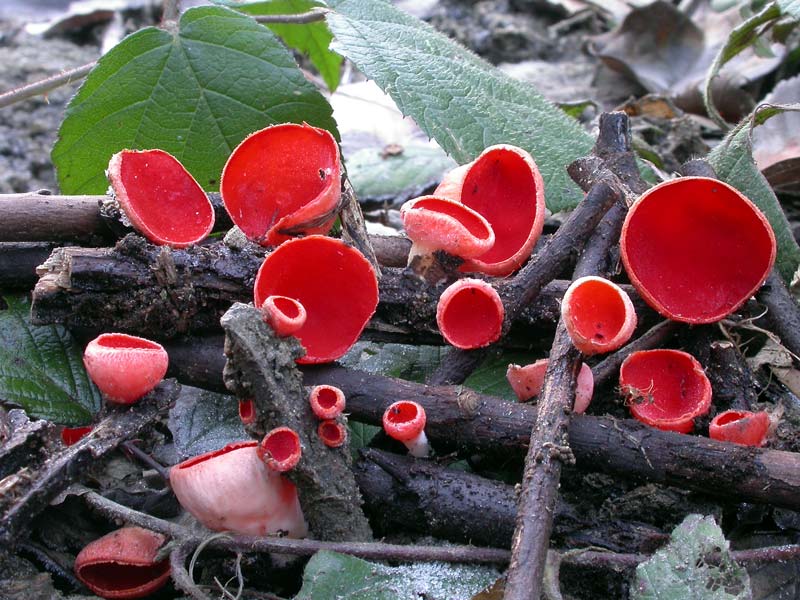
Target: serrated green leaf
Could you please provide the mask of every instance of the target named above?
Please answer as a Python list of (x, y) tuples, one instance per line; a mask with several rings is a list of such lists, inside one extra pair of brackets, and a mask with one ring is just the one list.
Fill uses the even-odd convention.
[(238, 403), (235, 397), (204, 390), (199, 391), (194, 390), (181, 392), (169, 414), (168, 426), (171, 431), (179, 461), (207, 452), (219, 449), (233, 442), (249, 439), (238, 414)]
[(547, 206), (555, 212), (574, 207), (584, 195), (569, 178), (565, 169), (568, 164), (591, 151), (593, 140), (575, 121), (545, 99), (530, 86), (509, 77), (428, 25), (381, 0), (337, 0), (330, 3), (335, 11), (326, 17), (334, 38), (332, 48), (350, 60), (368, 77), (374, 80), (393, 99), (404, 114), (413, 117), (420, 127), (460, 164), (470, 161), (489, 145), (506, 143), (518, 145), (532, 153), (545, 181)]
[(43, 326), (32, 326), (29, 320), (30, 305), (26, 299), (4, 297), (8, 309), (0, 311), (0, 400), (20, 405), (31, 416), (69, 425), (87, 424), (101, 406), (101, 394), (89, 379), (83, 366), (81, 351), (69, 333), (62, 327), (53, 325)]
[(708, 159), (721, 179), (739, 190), (755, 203), (766, 216), (772, 227), (776, 237), (778, 251), (776, 265), (781, 275), (787, 283), (791, 282), (792, 277), (800, 264), (800, 247), (795, 240), (788, 222), (778, 200), (769, 184), (756, 165), (752, 155), (752, 146), (750, 132), (750, 123), (763, 123), (767, 115), (779, 114), (780, 110), (772, 105), (763, 116), (757, 112), (754, 116), (748, 116), (709, 154)]
[(796, 20), (800, 20), (800, 0), (777, 0), (777, 4), (780, 9), (782, 14), (791, 17)]
[(302, 75), (291, 55), (274, 34), (246, 16), (222, 7), (197, 7), (185, 12), (175, 33), (149, 27), (132, 34), (101, 58), (69, 105), (52, 156), (62, 191), (67, 194), (100, 194), (108, 187), (104, 173), (112, 154), (122, 149), (162, 148), (176, 156), (205, 189), (217, 189), (222, 166), (233, 149), (249, 133), (275, 123), (304, 121), (337, 134), (329, 104)]
[(320, 551), (313, 556), (305, 568), (302, 587), (294, 600), (330, 600), (334, 598), (346, 598), (350, 600), (399, 600), (424, 598), (428, 600), (466, 600), (487, 587), (499, 577), (498, 571), (492, 567), (459, 565), (440, 563), (418, 563), (406, 566), (390, 567), (349, 556), (328, 551)]
[[(289, 47), (293, 48), (306, 55), (319, 72), (330, 90), (334, 91), (338, 86), (340, 80), (341, 56), (329, 50), (329, 45), (333, 37), (324, 21), (300, 25), (292, 24), (267, 24), (266, 26), (282, 39)], [(315, 7), (326, 6), (323, 2), (312, 0), (267, 0), (262, 2), (257, 2), (236, 6), (237, 10), (252, 15), (295, 14), (306, 12)]]
[[(739, 566), (731, 557), (728, 543), (712, 516), (690, 515), (672, 532), (670, 543), (637, 567), (635, 581), (631, 594), (632, 600), (683, 600), (691, 598), (707, 600), (748, 600), (752, 598), (749, 577), (746, 570)], [(720, 562), (712, 565), (707, 562), (708, 556), (716, 552)]]
[(375, 435), (382, 429), (376, 426), (354, 421), (348, 421), (349, 435), (349, 446), (354, 459), (358, 457), (358, 450), (367, 446)]

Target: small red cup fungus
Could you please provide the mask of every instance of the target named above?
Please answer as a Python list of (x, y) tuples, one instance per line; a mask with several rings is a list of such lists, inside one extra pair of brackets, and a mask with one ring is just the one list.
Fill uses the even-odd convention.
[(325, 420), (334, 419), (344, 412), (346, 402), (344, 394), (341, 389), (334, 386), (326, 385), (316, 385), (312, 389), (309, 396), (309, 401), (312, 411), (318, 419)]
[(436, 316), (439, 330), (447, 342), (460, 349), (473, 349), (487, 346), (500, 338), (505, 313), (503, 304), (496, 290), (487, 282), (477, 279), (465, 278), (457, 281), (448, 287), (439, 298)]
[(241, 422), (245, 425), (251, 424), (256, 421), (257, 414), (254, 399), (251, 398), (247, 399), (239, 400), (238, 405), (238, 411)]
[(259, 456), (259, 444), (255, 441), (243, 441), (187, 460), (170, 469), (170, 484), (180, 504), (206, 527), (216, 531), (231, 531), (247, 535), (270, 535), (284, 532), (291, 537), (299, 538), (307, 535), (307, 528), (299, 502), (295, 486), (279, 472), (271, 469)]
[(289, 427), (278, 427), (268, 432), (262, 440), (257, 449), (257, 454), (270, 470), (281, 473), (291, 470), (298, 464), (302, 453), (300, 440), (298, 434)]
[(337, 448), (342, 446), (347, 440), (347, 429), (343, 423), (333, 419), (327, 419), (320, 422), (317, 432), (320, 438), (325, 445), (332, 448)]
[(285, 242), (266, 257), (257, 274), (254, 287), (255, 306), (261, 306), (270, 295), (284, 295), (295, 299), (303, 305), (307, 314), (306, 322), (295, 334), (305, 349), (307, 354), (296, 361), (302, 364), (329, 362), (341, 357), (356, 341), (376, 309), (378, 301), (378, 287), (375, 273), (371, 265), (359, 251), (336, 239), (316, 235)]
[(604, 278), (592, 276), (576, 279), (569, 287), (564, 296), (561, 306), (562, 319), (574, 346), (585, 355), (591, 355), (610, 352), (619, 348), (629, 340), (637, 324), (637, 318), (633, 304), (629, 296), (619, 286)]
[(73, 428), (67, 427), (62, 427), (60, 434), (61, 439), (65, 446), (69, 446), (73, 445), (93, 430), (93, 425), (88, 426), (74, 427)]
[[(549, 363), (549, 359), (541, 359), (531, 364), (523, 366), (510, 364), (507, 370), (506, 377), (511, 387), (517, 396), (520, 402), (526, 402), (539, 395), (543, 387), (546, 370)], [(594, 380), (591, 368), (587, 364), (582, 363), (578, 376), (573, 412), (579, 414), (583, 414), (591, 402), (593, 395)]]
[(327, 233), (333, 225), (341, 194), (341, 167), (337, 143), (328, 131), (305, 124), (286, 123), (268, 127), (250, 135), (233, 151), (224, 168), (221, 178), (220, 191), (225, 206), (233, 221), (248, 238), (262, 245), (277, 245), (289, 239), (293, 235)]
[(274, 295), (266, 298), (261, 308), (264, 319), (273, 329), (278, 337), (284, 337), (295, 334), (305, 323), (307, 318), (306, 311), (302, 304), (295, 299), (285, 296)]
[(762, 446), (765, 442), (770, 423), (769, 415), (765, 412), (753, 412), (741, 410), (729, 410), (715, 416), (709, 426), (709, 437), (716, 440), (730, 442), (748, 446)]
[(628, 402), (630, 410), (635, 418), (658, 429), (687, 433), (692, 431), (696, 417), (706, 414), (710, 408), (712, 392), (711, 385), (699, 362), (689, 354), (681, 351), (668, 349), (636, 351), (626, 358), (620, 368), (620, 386)]
[(213, 228), (215, 218), (214, 209), (206, 194), (198, 183), (176, 158), (164, 151), (156, 150), (124, 150), (112, 156), (107, 173), (112, 188), (121, 208), (136, 230), (156, 244), (182, 248), (199, 242), (206, 238)]
[(126, 527), (110, 533), (92, 542), (82, 549), (75, 559), (74, 568), (76, 576), (95, 594), (101, 597), (111, 599), (131, 599), (147, 597), (165, 585), (169, 578), (171, 569), (168, 558), (156, 563), (158, 551), (165, 541), (165, 537), (157, 533), (138, 527)]
[(424, 408), (416, 402), (410, 401), (398, 401), (389, 406), (384, 413), (382, 420), (383, 428), (387, 435), (403, 443), (408, 449), (411, 455), (417, 457), (427, 457), (429, 453), (429, 444), (424, 429), (426, 422), (426, 414)]
[(84, 352), (83, 361), (89, 376), (109, 401), (120, 404), (132, 404), (149, 392), (163, 380), (168, 366), (168, 355), (164, 348), (158, 343), (142, 338), (120, 333), (107, 333), (99, 336), (89, 343)]
[(736, 189), (720, 181), (701, 177), (684, 177), (659, 184), (642, 195), (630, 208), (622, 229), (620, 244), (621, 257), (630, 280), (647, 303), (667, 318), (688, 323), (708, 323), (718, 321), (738, 309), (762, 284), (773, 267), (776, 254), (776, 241), (771, 226), (758, 208)]
[(480, 214), (488, 221), (495, 235), (495, 244), (481, 256), (467, 260), (461, 268), (462, 272), (480, 272), (496, 276), (506, 276), (520, 268), (528, 258), (543, 229), (545, 212), (544, 184), (536, 164), (528, 152), (513, 145), (497, 145), (486, 148), (476, 160), (453, 171), (447, 175), (434, 194), (456, 200)]

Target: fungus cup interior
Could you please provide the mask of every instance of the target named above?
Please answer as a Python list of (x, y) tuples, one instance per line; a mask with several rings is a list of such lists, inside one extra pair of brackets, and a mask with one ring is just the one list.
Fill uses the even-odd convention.
[(321, 386), (316, 392), (316, 402), (324, 409), (332, 409), (336, 404), (339, 397), (336, 392), (336, 391), (328, 387)]
[(626, 313), (625, 305), (617, 290), (611, 285), (605, 282), (597, 280), (587, 280), (574, 287), (571, 295), (569, 317), (573, 326), (579, 335), (588, 340), (593, 340), (601, 343), (609, 340), (615, 336), (625, 323)]
[(200, 241), (210, 233), (214, 223), (214, 210), (203, 189), (175, 157), (161, 150), (132, 151), (128, 149), (113, 156), (109, 166), (109, 178), (122, 208), (135, 227), (149, 239), (157, 244), (167, 244), (174, 247), (184, 247)]
[(495, 236), (490, 226), (479, 214), (460, 203), (450, 200), (433, 196), (425, 196), (405, 204), (401, 212), (407, 234), (415, 243), (427, 248), (443, 250), (453, 255), (467, 258), (482, 254), (493, 243)]
[(411, 441), (424, 429), (426, 418), (424, 411), (417, 403), (409, 401), (400, 401), (391, 405), (386, 411), (383, 417), (384, 428), (390, 436), (399, 441)]
[(125, 334), (116, 333), (114, 334), (103, 334), (96, 338), (97, 345), (102, 348), (131, 350), (136, 351), (150, 351), (159, 352), (163, 351), (163, 347), (158, 343), (142, 338)]
[(690, 354), (676, 350), (653, 350), (635, 352), (623, 362), (620, 372), (620, 385), (630, 401), (631, 412), (638, 420), (658, 428), (686, 433), (692, 430), (694, 418), (704, 414), (709, 410), (711, 399), (711, 386), (700, 365)]
[(284, 124), (266, 128), (249, 136), (234, 150), (223, 170), (220, 189), (225, 206), (234, 222), (249, 238), (266, 245), (278, 244), (291, 238), (279, 231), (316, 219), (325, 221), (306, 229), (304, 233), (326, 233), (333, 224), (334, 212), (340, 197), (340, 164), (337, 144), (329, 132), (308, 125)]
[(490, 290), (480, 285), (469, 285), (465, 284), (446, 296), (441, 297), (437, 314), (437, 319), (440, 331), (449, 343), (460, 348), (476, 348), (485, 346), (497, 339), (501, 333), (504, 314), (502, 305)]
[(294, 301), (290, 298), (282, 296), (277, 296), (272, 299), (273, 306), (283, 314), (287, 319), (295, 319), (300, 316), (301, 312), (296, 301)]
[(343, 445), (346, 435), (346, 431), (344, 427), (335, 421), (331, 420), (327, 420), (320, 423), (318, 427), (318, 434), (325, 444), (331, 447), (337, 447)]
[(161, 579), (166, 580), (170, 572), (169, 559), (151, 565), (120, 564), (113, 562), (102, 562), (86, 565), (80, 568), (80, 578), (95, 591), (102, 593), (104, 597), (113, 598), (130, 598), (141, 597), (123, 593), (144, 588), (142, 596), (147, 595), (161, 585)]
[(281, 427), (268, 432), (260, 444), (259, 453), (262, 458), (266, 459), (269, 467), (279, 471), (286, 471), (292, 469), (299, 462), (301, 451), (299, 437), (297, 433), (291, 429), (285, 427)]
[(307, 315), (306, 323), (294, 333), (305, 349), (307, 354), (296, 361), (302, 364), (329, 362), (342, 356), (358, 338), (377, 306), (378, 298), (377, 280), (371, 265), (358, 251), (339, 240), (320, 236), (311, 236), (285, 242), (266, 258), (257, 275), (254, 290), (255, 306), (260, 306), (269, 295), (284, 295), (298, 300), (305, 308)]
[(709, 425), (709, 438), (752, 446), (761, 446), (765, 441), (770, 422), (768, 414), (764, 412), (757, 412), (731, 410), (718, 414)]
[(628, 275), (644, 299), (660, 313), (675, 320), (693, 323), (707, 323), (722, 319), (743, 304), (761, 285), (774, 264), (776, 248), (774, 234), (765, 217), (752, 203), (735, 189), (719, 181), (698, 177), (686, 177), (660, 184), (643, 195), (630, 209), (623, 227), (621, 239), (621, 254)]

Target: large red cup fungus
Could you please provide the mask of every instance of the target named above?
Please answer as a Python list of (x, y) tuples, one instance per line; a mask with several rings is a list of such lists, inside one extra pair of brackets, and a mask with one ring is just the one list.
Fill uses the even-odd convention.
[(246, 441), (227, 445), (223, 448), (189, 459), (173, 467), (170, 471), (170, 483), (180, 504), (206, 527), (216, 531), (231, 531), (247, 535), (266, 535), (284, 532), (291, 537), (299, 538), (307, 534), (307, 528), (294, 485), (277, 471), (273, 471), (259, 456), (257, 441)]
[[(541, 359), (531, 364), (523, 366), (510, 364), (507, 370), (506, 376), (510, 385), (520, 402), (527, 402), (541, 393), (544, 383), (545, 374), (549, 363), (549, 359)], [(583, 414), (591, 402), (593, 395), (594, 380), (591, 368), (587, 364), (582, 363), (578, 376), (573, 412), (579, 414)]]
[(89, 376), (109, 401), (120, 404), (132, 404), (150, 391), (161, 382), (166, 373), (168, 365), (168, 355), (164, 348), (158, 343), (142, 338), (120, 333), (107, 333), (99, 336), (89, 343), (84, 352), (83, 361)]
[(438, 300), (436, 317), (439, 330), (447, 342), (460, 349), (473, 349), (487, 346), (500, 338), (505, 313), (503, 304), (496, 290), (489, 284), (481, 280), (466, 278), (455, 282), (444, 291)]
[(271, 471), (283, 473), (292, 469), (298, 464), (302, 454), (299, 436), (294, 430), (288, 427), (278, 427), (268, 432), (262, 440), (257, 449), (257, 453)]
[(629, 340), (637, 324), (637, 319), (634, 307), (630, 297), (619, 286), (604, 278), (592, 276), (576, 279), (569, 287), (564, 296), (561, 306), (561, 313), (564, 324), (574, 346), (585, 355), (592, 355), (616, 350)]
[(543, 229), (545, 210), (544, 183), (533, 158), (523, 149), (510, 145), (497, 145), (486, 148), (476, 160), (453, 171), (447, 175), (433, 194), (459, 201), (484, 217), (489, 223), (495, 235), (495, 244), (481, 256), (467, 260), (460, 270), (466, 272), (480, 272), (496, 276), (506, 276), (520, 268), (528, 258)]
[(266, 298), (261, 308), (264, 320), (270, 325), (279, 337), (284, 337), (295, 334), (304, 324), (307, 318), (307, 314), (305, 309), (301, 303), (294, 299), (284, 296), (274, 295)]
[(169, 558), (156, 562), (157, 553), (166, 540), (163, 535), (138, 527), (126, 527), (110, 533), (92, 542), (82, 549), (75, 559), (74, 568), (76, 576), (95, 594), (103, 598), (116, 599), (130, 599), (147, 597), (165, 585), (170, 575)]
[(709, 437), (716, 440), (730, 442), (748, 446), (762, 446), (765, 442), (770, 423), (769, 415), (765, 412), (756, 412), (733, 410), (729, 410), (715, 416), (709, 426)]
[(215, 219), (214, 210), (206, 194), (198, 183), (176, 158), (162, 150), (124, 150), (112, 156), (107, 173), (112, 188), (121, 208), (134, 227), (148, 239), (156, 244), (182, 248), (201, 241), (211, 232)]
[(383, 430), (392, 438), (403, 443), (408, 449), (411, 455), (417, 457), (426, 457), (429, 453), (429, 444), (424, 429), (426, 422), (426, 414), (424, 408), (418, 403), (411, 401), (399, 401), (390, 405), (386, 410), (382, 418)]
[(318, 385), (313, 387), (309, 395), (309, 401), (312, 411), (318, 419), (325, 420), (334, 419), (344, 412), (346, 401), (345, 396), (342, 390), (334, 386), (326, 385)]
[(631, 207), (623, 225), (620, 243), (621, 257), (630, 280), (648, 304), (668, 318), (689, 323), (708, 323), (720, 320), (740, 307), (762, 284), (773, 267), (776, 254), (775, 236), (766, 218), (752, 202), (731, 186), (713, 179), (700, 177), (685, 177), (659, 184), (641, 196)]
[(342, 356), (356, 341), (377, 307), (378, 299), (378, 287), (374, 269), (360, 252), (339, 240), (322, 236), (310, 236), (285, 242), (267, 257), (257, 273), (254, 289), (255, 306), (261, 306), (269, 295), (281, 295), (296, 299), (304, 306), (307, 314), (306, 322), (295, 334), (305, 349), (307, 354), (296, 361), (302, 364), (330, 362)]
[(712, 392), (711, 385), (699, 362), (689, 354), (681, 351), (668, 349), (636, 351), (626, 358), (620, 369), (620, 386), (634, 418), (659, 429), (687, 433), (692, 431), (696, 417), (706, 414), (710, 408)]
[(331, 448), (337, 448), (342, 446), (347, 440), (347, 429), (343, 423), (333, 419), (327, 419), (320, 422), (317, 432), (320, 438), (325, 445)]
[(220, 191), (225, 206), (233, 221), (248, 238), (262, 245), (276, 245), (290, 239), (291, 235), (327, 233), (333, 225), (341, 194), (341, 167), (337, 143), (328, 131), (305, 124), (286, 123), (265, 128), (250, 135), (233, 151), (224, 168), (221, 178)]

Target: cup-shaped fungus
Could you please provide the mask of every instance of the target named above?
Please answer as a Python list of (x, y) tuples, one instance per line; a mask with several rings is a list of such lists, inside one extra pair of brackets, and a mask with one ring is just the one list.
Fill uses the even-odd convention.
[(730, 442), (748, 446), (760, 446), (764, 444), (770, 423), (769, 415), (765, 412), (755, 412), (740, 410), (729, 410), (715, 416), (709, 426), (709, 437), (716, 440)]
[(696, 417), (706, 414), (710, 408), (712, 392), (711, 384), (698, 361), (688, 353), (669, 349), (636, 351), (626, 358), (620, 369), (620, 386), (634, 418), (659, 429), (687, 433), (692, 431)]
[(132, 404), (150, 391), (161, 382), (166, 373), (168, 365), (168, 355), (164, 348), (158, 343), (142, 338), (120, 333), (107, 333), (99, 336), (90, 342), (84, 351), (83, 360), (88, 375), (110, 402), (121, 404)]
[(130, 599), (146, 597), (158, 590), (169, 580), (170, 570), (169, 558), (156, 562), (158, 551), (165, 541), (165, 537), (157, 533), (138, 527), (126, 527), (107, 534), (85, 546), (77, 556), (74, 565), (75, 574), (92, 592), (101, 597), (112, 599)]
[(585, 355), (592, 355), (616, 350), (629, 340), (637, 324), (637, 318), (633, 304), (627, 293), (611, 281), (597, 276), (587, 276), (575, 280), (569, 287), (564, 296), (561, 306), (561, 313), (564, 324), (574, 346)]
[[(542, 390), (546, 371), (549, 363), (549, 359), (541, 359), (531, 364), (523, 366), (510, 364), (507, 370), (506, 376), (510, 385), (520, 402), (526, 402), (539, 395)], [(594, 383), (592, 369), (583, 362), (578, 375), (573, 412), (580, 414), (585, 412), (592, 400)]]
[(212, 230), (215, 218), (214, 209), (206, 194), (198, 183), (176, 158), (161, 149), (139, 151), (125, 150), (113, 155), (109, 164), (107, 175), (119, 205), (135, 229), (155, 244), (183, 248), (203, 240)]
[(240, 399), (238, 402), (238, 411), (241, 422), (245, 425), (251, 424), (256, 421), (257, 414), (254, 398), (249, 398), (247, 399)]
[(296, 466), (302, 455), (300, 439), (297, 433), (289, 427), (278, 427), (268, 432), (264, 437), (258, 447), (257, 454), (272, 472), (282, 473), (291, 470)]
[(495, 242), (495, 236), (487, 220), (475, 211), (456, 201), (435, 196), (424, 196), (405, 203), (400, 212), (406, 233), (413, 242), (408, 261), (409, 267), (424, 278), (433, 261), (433, 252), (439, 250), (451, 255), (465, 259), (480, 256), (489, 250)]
[(61, 430), (60, 435), (62, 442), (65, 446), (69, 446), (73, 445), (93, 430), (93, 425), (88, 426), (72, 427), (63, 427)]
[(327, 233), (333, 224), (341, 195), (341, 166), (337, 143), (328, 131), (305, 124), (286, 123), (265, 128), (250, 135), (233, 151), (222, 172), (220, 190), (224, 204), (233, 221), (248, 238), (262, 245), (277, 245), (289, 239), (293, 235)]
[(536, 164), (528, 152), (513, 145), (497, 145), (486, 148), (476, 160), (449, 173), (434, 193), (460, 202), (483, 216), (489, 223), (495, 235), (495, 242), (490, 249), (478, 257), (467, 260), (461, 268), (462, 272), (480, 272), (496, 276), (506, 276), (520, 268), (528, 258), (543, 229), (545, 211), (544, 184)]
[(344, 411), (346, 402), (344, 393), (338, 387), (327, 385), (318, 385), (313, 387), (309, 395), (309, 401), (312, 411), (318, 419), (325, 420), (337, 418)]
[(416, 402), (410, 401), (399, 401), (390, 405), (384, 413), (382, 420), (383, 428), (387, 435), (398, 441), (402, 442), (408, 449), (411, 455), (417, 457), (427, 457), (429, 453), (429, 444), (424, 429), (426, 422), (426, 414), (424, 408)]
[(247, 535), (266, 535), (284, 532), (291, 537), (303, 537), (308, 531), (299, 502), (295, 486), (279, 472), (270, 469), (266, 462), (259, 457), (259, 444), (255, 441), (243, 441), (187, 460), (170, 469), (170, 483), (180, 504), (206, 527), (216, 531), (228, 530)]
[(347, 427), (342, 423), (333, 419), (327, 419), (320, 422), (317, 432), (320, 438), (325, 445), (332, 448), (337, 448), (342, 446), (347, 440)]
[(496, 290), (485, 281), (469, 278), (465, 278), (457, 281), (448, 287), (439, 298), (436, 316), (439, 330), (447, 342), (460, 349), (473, 349), (487, 346), (500, 338), (505, 313), (503, 304)]
[(257, 274), (254, 287), (255, 306), (261, 306), (270, 295), (281, 295), (296, 299), (304, 306), (307, 316), (305, 323), (295, 334), (307, 353), (296, 361), (302, 364), (330, 362), (342, 356), (356, 341), (377, 307), (378, 299), (378, 284), (373, 268), (360, 252), (339, 240), (322, 236), (311, 236), (284, 242), (265, 259)]
[(731, 186), (713, 179), (701, 177), (685, 177), (659, 184), (641, 196), (630, 208), (622, 229), (620, 244), (621, 257), (630, 280), (647, 303), (667, 318), (688, 323), (708, 323), (718, 321), (739, 308), (762, 284), (773, 267), (776, 254), (775, 236), (766, 218), (752, 202)]
[(295, 299), (285, 296), (273, 295), (266, 298), (261, 308), (262, 314), (264, 319), (273, 329), (278, 337), (284, 337), (295, 334), (304, 324), (307, 318), (307, 314), (305, 309), (302, 304)]

